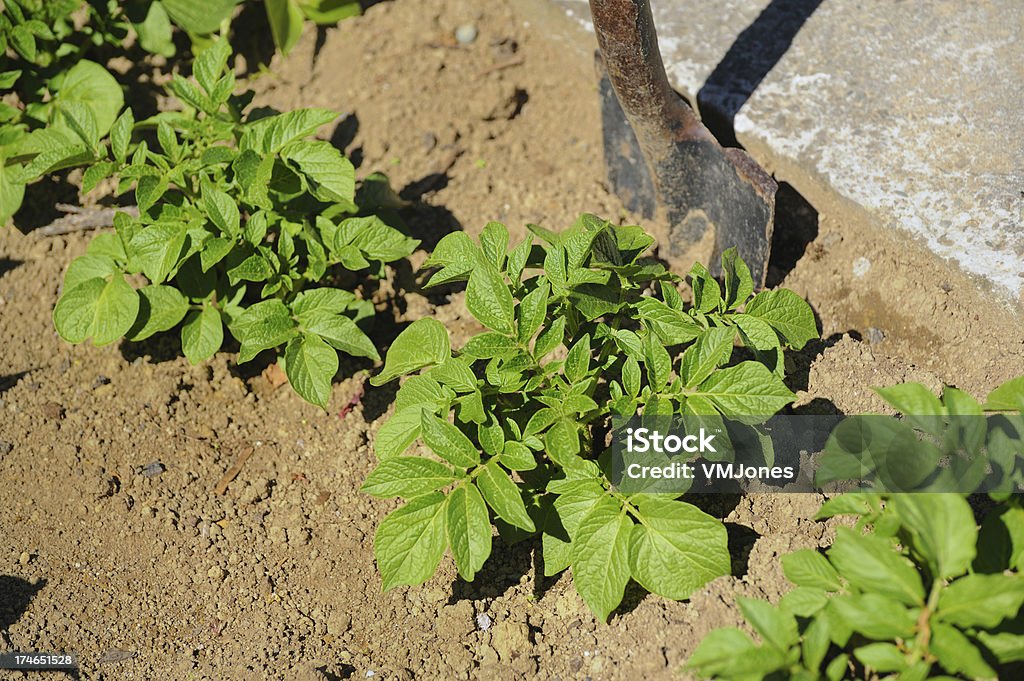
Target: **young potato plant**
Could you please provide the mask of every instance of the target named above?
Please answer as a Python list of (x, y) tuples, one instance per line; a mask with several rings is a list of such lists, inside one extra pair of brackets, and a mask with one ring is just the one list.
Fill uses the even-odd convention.
[(99, 155), (100, 141), (107, 133), (124, 104), (123, 94), (115, 78), (100, 64), (81, 58), (91, 46), (117, 42), (128, 32), (103, 19), (110, 17), (90, 5), (88, 24), (76, 30), (72, 15), (82, 3), (75, 0), (52, 1), (8, 0), (0, 10), (0, 55), (6, 56), (0, 75), (0, 90), (12, 93), (0, 103), (0, 227), (4, 226), (22, 205), (26, 185), (52, 172), (93, 161)]
[[(185, 106), (182, 112), (166, 113), (136, 124), (129, 109), (114, 122), (104, 158), (84, 173), (85, 192), (112, 175), (118, 179), (118, 192), (133, 190), (140, 216), (117, 213), (114, 233), (99, 234), (68, 268), (53, 317), (60, 336), (76, 344), (90, 338), (99, 346), (123, 337), (136, 342), (179, 325), (183, 353), (194, 364), (209, 358), (225, 344), (225, 328), (240, 344), (238, 362), (248, 362), (264, 350), (277, 349), (292, 387), (306, 400), (325, 408), (339, 362), (337, 351), (378, 360), (380, 356), (362, 328), (373, 317), (373, 306), (349, 291), (323, 286), (331, 266), (380, 274), (385, 264), (408, 256), (419, 243), (365, 211), (396, 201), (382, 175), (365, 181), (357, 197), (353, 166), (328, 142), (307, 139), (337, 114), (316, 108), (245, 118), (240, 113), (244, 100), (232, 95), (235, 79), (226, 65), (231, 49), (223, 39), (201, 54), (194, 64), (195, 81), (176, 76), (169, 87)], [(155, 130), (155, 144), (139, 134)]]
[(860, 488), (878, 492), (997, 492), (1005, 495), (1020, 489), (1024, 481), (1024, 378), (1019, 377), (995, 388), (982, 403), (960, 389), (946, 386), (940, 398), (920, 383), (908, 383), (877, 389), (877, 393), (904, 416), (898, 418), (873, 415), (856, 416), (846, 419), (831, 433), (816, 472), (816, 482), (820, 486), (836, 481), (855, 480), (871, 486)]
[(782, 557), (785, 574), (795, 586), (776, 606), (756, 599), (739, 599), (741, 611), (761, 639), (760, 645), (739, 629), (727, 628), (710, 632), (687, 663), (704, 677), (729, 681), (883, 679), (891, 681), (1020, 679), (1011, 665), (1024, 661), (1024, 622), (1020, 610), (1024, 600), (1024, 577), (1021, 573), (1024, 551), (1024, 511), (1016, 498), (988, 513), (979, 531), (964, 495), (950, 494), (849, 494), (831, 499), (818, 514), (819, 519), (847, 513), (860, 516), (856, 528), (840, 527), (829, 551), (800, 550)]
[[(478, 245), (462, 232), (442, 238), (426, 265), (439, 268), (427, 285), (465, 281), (467, 310), (488, 330), (471, 338), (454, 353), (444, 324), (430, 318), (413, 321), (390, 346), (382, 372), (371, 381), (375, 386), (408, 375), (397, 394), (395, 412), (379, 430), (374, 446), (380, 462), (362, 488), (377, 498), (401, 497), (407, 502), (385, 518), (376, 532), (375, 551), (385, 590), (431, 577), (449, 547), (462, 577), (472, 581), (492, 551), (492, 522), (509, 541), (540, 533), (545, 576), (571, 568), (576, 590), (602, 621), (619, 605), (629, 579), (662, 596), (679, 600), (731, 568), (723, 523), (672, 495), (625, 495), (612, 488), (604, 432), (611, 417), (644, 414), (773, 414), (795, 397), (782, 381), (782, 347), (798, 348), (817, 335), (810, 306), (789, 290), (764, 291), (754, 295), (749, 270), (732, 250), (723, 255), (724, 288), (698, 263), (690, 273), (693, 305), (686, 304), (675, 286), (681, 280), (644, 254), (654, 241), (638, 226), (617, 227), (592, 215), (583, 215), (572, 228), (558, 235), (533, 225), (529, 236), (510, 250), (507, 228), (494, 222), (485, 226)], [(733, 362), (736, 340), (756, 359)], [(406, 453), (417, 439), (432, 453), (428, 457)]]

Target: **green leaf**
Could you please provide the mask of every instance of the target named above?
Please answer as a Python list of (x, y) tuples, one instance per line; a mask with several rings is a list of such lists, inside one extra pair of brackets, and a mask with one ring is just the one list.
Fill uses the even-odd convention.
[(203, 205), (209, 218), (221, 232), (233, 238), (237, 238), (240, 232), (240, 215), (238, 206), (235, 202), (227, 193), (220, 190), (208, 181), (203, 181), (202, 186), (202, 193)]
[(234, 242), (228, 239), (216, 237), (207, 240), (202, 246), (200, 253), (200, 260), (202, 271), (206, 272), (227, 256), (234, 249)]
[(476, 486), (472, 484), (462, 484), (450, 493), (447, 500), (447, 520), (446, 524), (448, 540), (461, 577), (467, 581), (472, 581), (491, 553), (491, 545), (492, 529), (486, 504)]
[(662, 302), (650, 297), (643, 297), (635, 305), (640, 318), (658, 337), (664, 345), (670, 346), (688, 343), (696, 339), (703, 330), (699, 324), (683, 312), (673, 309)]
[(722, 523), (689, 504), (653, 496), (640, 503), (638, 507), (641, 523), (634, 526), (631, 532), (629, 558), (632, 577), (649, 591), (674, 600), (684, 599), (708, 582), (731, 571), (731, 565), (726, 529)]
[(772, 291), (761, 291), (745, 307), (746, 314), (756, 317), (766, 322), (779, 333), (792, 348), (799, 350), (809, 341), (819, 337), (813, 312), (807, 302), (791, 291), (782, 288)]
[(559, 316), (545, 326), (534, 342), (533, 356), (538, 361), (554, 350), (563, 343), (566, 321), (565, 317)]
[(371, 379), (371, 385), (379, 386), (399, 376), (407, 374), (427, 366), (441, 364), (452, 356), (446, 327), (439, 321), (429, 318), (423, 318), (415, 321), (402, 331), (392, 344), (387, 353), (384, 367), (381, 373)]
[(338, 117), (334, 111), (323, 109), (298, 109), (267, 118), (248, 124), (239, 143), (240, 150), (252, 149), (262, 155), (279, 153), (287, 144), (310, 136), (317, 132), (322, 126), (332, 122)]
[(494, 266), (497, 270), (502, 271), (509, 244), (509, 236), (507, 228), (499, 222), (489, 222), (483, 229), (480, 236), (480, 244), (485, 256)]
[(828, 591), (838, 591), (842, 588), (842, 584), (836, 571), (825, 557), (816, 551), (809, 549), (803, 549), (782, 556), (782, 566), (787, 579), (799, 586), (819, 588)]
[(242, 262), (227, 271), (229, 282), (233, 287), (242, 281), (262, 282), (267, 280), (274, 275), (275, 271), (274, 267), (267, 260), (263, 255), (256, 253), (245, 258)]
[(238, 0), (161, 0), (162, 4), (171, 18), (179, 27), (192, 34), (207, 35), (215, 32), (219, 29), (221, 22), (230, 17)]
[(158, 222), (139, 230), (128, 245), (128, 255), (132, 264), (145, 274), (145, 278), (154, 284), (160, 284), (164, 282), (171, 271), (176, 266), (184, 248), (186, 228), (184, 222)]
[(287, 55), (295, 46), (302, 34), (303, 14), (296, 0), (265, 0), (267, 15), (269, 21), (274, 42), (283, 55)]
[(451, 358), (430, 370), (430, 376), (458, 393), (473, 392), (477, 387), (477, 379), (469, 365), (465, 360), (457, 358)]
[(588, 374), (591, 355), (590, 338), (590, 334), (584, 334), (573, 346), (569, 351), (566, 358), (564, 368), (565, 374), (570, 383), (576, 383), (582, 380)]
[(199, 85), (210, 95), (214, 93), (231, 55), (232, 49), (226, 38), (222, 37), (198, 54), (193, 64), (193, 73)]
[(680, 370), (680, 374), (686, 387), (694, 387), (709, 377), (714, 371), (728, 362), (732, 352), (735, 333), (733, 329), (728, 327), (719, 327), (710, 329), (704, 333), (683, 353)]
[(857, 648), (854, 652), (854, 657), (867, 667), (879, 672), (897, 672), (902, 671), (908, 667), (906, 656), (896, 645), (889, 643), (874, 643)]
[(287, 342), (299, 332), (287, 308), (281, 300), (276, 298), (262, 301), (247, 308), (235, 320), (231, 328), (233, 334), (240, 342), (239, 363), (248, 362), (263, 350), (277, 347)]
[(920, 383), (908, 382), (885, 388), (874, 388), (876, 392), (891, 405), (903, 414), (910, 416), (941, 416), (946, 414), (941, 402), (930, 390)]
[(769, 676), (772, 672), (782, 669), (786, 663), (785, 657), (775, 648), (756, 646), (748, 635), (738, 629), (729, 627), (713, 630), (705, 637), (687, 662), (687, 667), (699, 670), (701, 674), (710, 677), (732, 679), (739, 681), (759, 681)]
[(421, 430), (421, 416), (420, 409), (411, 409), (397, 412), (380, 427), (374, 440), (374, 450), (380, 460), (384, 460), (401, 455), (419, 437)]
[(796, 620), (793, 616), (762, 600), (741, 597), (736, 599), (740, 608), (747, 620), (766, 643), (784, 652), (799, 642), (799, 637)]
[(25, 183), (16, 177), (16, 170), (18, 166), (6, 166), (0, 162), (0, 228), (4, 227), (10, 219), (20, 208), (24, 197)]
[(575, 588), (599, 620), (606, 621), (609, 615), (621, 602), (625, 587), (631, 576), (629, 554), (633, 524), (618, 504), (609, 498), (603, 497), (580, 521), (572, 541), (572, 571)]
[(285, 371), (290, 383), (297, 393), (309, 402), (325, 409), (331, 395), (332, 380), (338, 369), (339, 363), (337, 352), (319, 336), (312, 333), (303, 333), (292, 338), (288, 343), (285, 350)]
[(847, 626), (871, 639), (888, 640), (899, 638), (909, 639), (914, 635), (919, 609), (909, 609), (894, 600), (876, 593), (867, 592), (861, 595), (838, 595), (830, 600), (828, 608), (835, 612)]
[(85, 281), (96, 278), (105, 279), (119, 271), (114, 259), (106, 255), (96, 255), (89, 253), (74, 259), (69, 265), (64, 277), (63, 290), (69, 291)]
[(541, 327), (546, 317), (549, 293), (549, 287), (546, 280), (541, 280), (538, 286), (521, 300), (518, 310), (518, 339), (520, 343), (526, 344)]
[(579, 433), (577, 424), (569, 418), (561, 418), (554, 423), (544, 436), (544, 440), (546, 451), (551, 460), (564, 469), (571, 467), (580, 450)]
[(72, 343), (79, 343), (91, 337), (95, 345), (100, 346), (108, 344), (123, 336), (132, 326), (138, 314), (139, 306), (139, 295), (127, 282), (121, 273), (117, 272), (107, 281), (101, 278), (89, 279), (64, 292), (54, 308), (53, 318), (56, 329), (62, 338)]
[(95, 126), (96, 139), (108, 133), (124, 104), (124, 97), (117, 80), (101, 65), (88, 60), (80, 60), (57, 79), (59, 83), (54, 101), (57, 110), (68, 112), (77, 104), (85, 107), (90, 113)]
[(935, 578), (944, 579), (966, 573), (976, 555), (977, 531), (973, 513), (965, 498), (952, 494), (903, 494), (893, 496), (889, 502), (900, 517), (906, 531), (910, 534), (914, 548), (926, 559)]
[(181, 331), (182, 348), (186, 357), (192, 364), (196, 364), (213, 356), (220, 348), (223, 343), (223, 324), (220, 313), (216, 308), (206, 305), (200, 311), (193, 310), (188, 313)]
[(310, 185), (311, 193), (320, 201), (350, 203), (355, 199), (355, 172), (352, 164), (342, 153), (327, 141), (297, 141), (287, 145), (280, 152), (283, 159), (290, 162), (303, 174)]
[(488, 504), (501, 519), (528, 532), (535, 532), (535, 526), (527, 511), (518, 487), (504, 470), (500, 466), (497, 461), (492, 460), (482, 468), (476, 478), (476, 482)]
[(1016, 618), (1024, 601), (1024, 576), (1017, 574), (997, 574), (989, 575), (971, 574), (954, 581), (942, 590), (938, 604), (938, 615), (939, 619), (962, 628), (977, 627), (992, 629), (1006, 618)]
[(456, 466), (467, 468), (480, 464), (480, 455), (479, 451), (469, 438), (455, 425), (423, 410), (421, 418), (421, 435), (424, 442), (434, 453)]
[(656, 391), (661, 390), (668, 382), (671, 376), (671, 358), (667, 351), (654, 334), (648, 334), (643, 341), (644, 359), (651, 388)]
[(736, 248), (732, 247), (724, 251), (721, 256), (721, 263), (725, 286), (725, 300), (727, 309), (733, 309), (745, 302), (753, 294), (753, 281), (749, 269), (744, 261), (739, 256)]
[(419, 241), (408, 237), (386, 224), (377, 215), (367, 217), (348, 218), (342, 221), (335, 236), (332, 248), (339, 253), (347, 246), (356, 247), (367, 259), (389, 262), (406, 257), (414, 251)]
[(359, 15), (361, 11), (361, 6), (358, 0), (300, 0), (302, 10), (307, 18), (321, 25), (334, 24), (346, 18)]
[(412, 585), (424, 582), (434, 573), (445, 550), (447, 542), (445, 524), (447, 503), (444, 494), (432, 493), (415, 498), (388, 515), (378, 527), (374, 542), (375, 551), (378, 567), (382, 575), (383, 590), (387, 591), (401, 584)]
[(777, 375), (759, 363), (747, 361), (734, 366), (723, 368), (716, 371), (691, 394), (704, 397), (711, 401), (723, 414), (739, 416), (762, 416), (774, 414), (794, 400), (795, 396), (785, 385)]
[(794, 615), (802, 617), (811, 617), (826, 607), (829, 601), (829, 597), (823, 589), (810, 587), (798, 587), (784, 594), (780, 601), (779, 606)]
[(875, 536), (863, 536), (846, 527), (839, 527), (837, 531), (835, 541), (829, 551), (830, 561), (842, 576), (857, 588), (891, 598), (910, 605), (923, 604), (924, 590), (921, 578), (911, 562), (897, 552), (887, 539)]
[(936, 656), (940, 664), (950, 673), (961, 673), (975, 679), (997, 679), (998, 675), (985, 660), (976, 646), (971, 643), (969, 639), (952, 626), (939, 623), (932, 628), (932, 636), (930, 644), (931, 650)]
[(499, 458), (501, 464), (507, 468), (512, 470), (523, 471), (532, 470), (537, 467), (537, 461), (532, 451), (525, 445), (519, 442), (513, 441), (509, 441), (504, 444), (504, 449)]
[(139, 37), (139, 44), (144, 50), (153, 54), (159, 54), (165, 57), (172, 57), (175, 53), (175, 47), (173, 42), (171, 21), (161, 2), (153, 2), (145, 9), (146, 13), (142, 21), (132, 24)]
[(451, 468), (441, 463), (421, 457), (398, 456), (384, 459), (370, 475), (360, 489), (361, 492), (380, 498), (401, 497), (409, 499), (438, 490), (459, 479)]
[(492, 414), (486, 422), (478, 425), (478, 440), (481, 446), (486, 453), (492, 456), (497, 456), (503, 452), (505, 445), (505, 441), (504, 430), (502, 426)]
[(134, 341), (141, 341), (157, 333), (171, 329), (183, 319), (189, 308), (188, 300), (176, 289), (170, 286), (158, 285), (149, 285), (138, 289), (139, 299), (139, 308), (138, 315), (132, 327), (124, 334), (128, 339)]
[(989, 411), (1024, 411), (1024, 375), (1003, 383), (989, 394), (984, 408)]
[(513, 303), (512, 295), (501, 274), (493, 267), (478, 267), (471, 272), (466, 291), (466, 306), (472, 315), (485, 326), (494, 331), (506, 335), (515, 334)]
[(711, 275), (707, 268), (702, 263), (694, 263), (690, 270), (691, 288), (693, 292), (694, 306), (699, 310), (706, 313), (717, 309), (721, 301), (721, 289), (718, 283)]
[(358, 326), (350, 317), (321, 310), (315, 310), (299, 317), (299, 321), (305, 330), (320, 337), (336, 349), (353, 356), (364, 357), (376, 360), (381, 359), (372, 341)]

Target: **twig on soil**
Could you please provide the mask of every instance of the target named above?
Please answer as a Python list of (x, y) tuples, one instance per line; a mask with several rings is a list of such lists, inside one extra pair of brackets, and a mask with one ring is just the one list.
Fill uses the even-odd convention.
[(356, 392), (342, 408), (338, 413), (339, 419), (344, 419), (360, 402), (365, 393), (365, 382), (359, 386)]
[(498, 71), (524, 64), (524, 59), (522, 56), (518, 56), (503, 62), (499, 62), (477, 72), (477, 77), (482, 77)]
[(114, 215), (118, 212), (123, 212), (133, 217), (138, 217), (139, 213), (137, 206), (103, 207), (81, 207), (68, 204), (58, 203), (55, 207), (66, 214), (43, 227), (34, 230), (35, 234), (45, 237), (62, 235), (75, 232), (108, 227), (112, 226)]
[(254, 452), (254, 447), (247, 447), (237, 458), (234, 463), (224, 474), (217, 484), (214, 491), (219, 495), (225, 495), (228, 485), (235, 479), (242, 469), (244, 465)]

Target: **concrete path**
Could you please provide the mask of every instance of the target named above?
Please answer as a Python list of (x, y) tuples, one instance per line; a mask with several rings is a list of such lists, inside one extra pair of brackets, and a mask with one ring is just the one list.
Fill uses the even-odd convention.
[[(1019, 0), (857, 0), (652, 0), (662, 50), (671, 81), (690, 100), (698, 99), (703, 118), (723, 135), (734, 129), (736, 138), (755, 158), (806, 195), (812, 203), (841, 201), (877, 227), (900, 230), (926, 244), (934, 253), (989, 282), (1003, 296), (1019, 301), (1024, 291), (1024, 3)], [(586, 0), (551, 0), (592, 31)]]

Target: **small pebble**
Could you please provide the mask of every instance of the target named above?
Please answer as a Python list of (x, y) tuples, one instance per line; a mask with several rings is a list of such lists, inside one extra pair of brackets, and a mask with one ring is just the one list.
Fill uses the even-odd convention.
[(867, 274), (871, 267), (871, 261), (864, 257), (859, 257), (854, 260), (852, 269), (854, 277), (860, 278)]
[(481, 613), (476, 616), (476, 621), (478, 629), (482, 631), (487, 631), (491, 627), (492, 621), (490, 617), (485, 613)]
[(473, 43), (477, 37), (478, 34), (476, 26), (472, 24), (463, 24), (456, 28), (455, 33), (455, 38), (459, 44), (466, 45)]
[(866, 331), (868, 341), (872, 344), (876, 344), (882, 342), (885, 337), (884, 333), (882, 330), (875, 327), (868, 327)]
[(208, 577), (213, 580), (217, 582), (224, 580), (225, 573), (223, 569), (218, 566), (214, 566), (209, 569), (207, 573)]
[(19, 563), (24, 566), (30, 562), (31, 557), (28, 552), (23, 551), (19, 557)]
[(166, 468), (161, 462), (152, 462), (147, 464), (142, 468), (141, 472), (145, 477), (149, 478), (157, 476), (165, 472)]
[(13, 448), (13, 444), (4, 441), (0, 441), (0, 455), (4, 455), (10, 453)]

